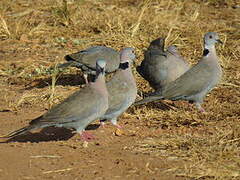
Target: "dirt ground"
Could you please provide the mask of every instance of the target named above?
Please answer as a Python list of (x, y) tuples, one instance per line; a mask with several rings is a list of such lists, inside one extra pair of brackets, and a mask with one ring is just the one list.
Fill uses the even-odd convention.
[[(119, 179), (169, 180), (176, 179), (240, 179), (240, 74), (240, 7), (240, 3), (236, 0), (189, 0), (185, 1), (169, 0), (125, 0), (121, 1), (95, 0), (83, 0), (53, 1), (49, 0), (35, 1), (20, 0), (16, 1), (2, 0), (0, 6), (0, 136), (27, 125), (33, 119), (43, 114), (53, 105), (60, 102), (69, 95), (84, 86), (81, 71), (77, 69), (71, 68), (60, 72), (55, 68), (56, 64), (64, 62), (64, 55), (95, 45), (104, 45), (112, 47), (118, 50), (127, 46), (135, 47), (137, 56), (137, 65), (142, 61), (144, 50), (154, 38), (163, 36), (167, 37), (167, 44), (176, 44), (182, 54), (191, 64), (195, 64), (201, 56), (202, 50), (202, 35), (209, 31), (218, 32), (224, 44), (216, 47), (224, 73), (223, 81), (206, 98), (203, 105), (207, 113), (201, 113), (185, 102), (179, 102), (163, 101), (173, 108), (169, 108), (160, 102), (151, 103), (137, 107), (132, 107), (119, 118), (119, 124), (123, 126), (123, 130), (119, 131), (109, 123), (103, 128), (96, 122), (88, 126), (87, 130), (97, 138), (89, 142), (81, 142), (79, 135), (72, 134), (69, 130), (58, 128), (45, 128), (11, 139), (1, 139), (0, 146), (0, 179), (94, 179), (98, 180)], [(145, 92), (151, 91), (149, 86), (133, 68), (139, 89)]]

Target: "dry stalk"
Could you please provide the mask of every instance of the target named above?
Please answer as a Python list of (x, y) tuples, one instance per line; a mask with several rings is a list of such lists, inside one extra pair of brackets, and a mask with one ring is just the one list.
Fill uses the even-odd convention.
[(11, 34), (9, 30), (6, 22), (2, 16), (3, 15), (0, 15), (1, 25), (7, 35), (10, 36)]
[(146, 0), (144, 3), (143, 7), (142, 8), (138, 19), (136, 24), (135, 25), (132, 30), (131, 37), (135, 37), (134, 36), (137, 32), (141, 23), (145, 10), (149, 7), (151, 0)]
[(220, 83), (220, 85), (227, 86), (229, 86), (239, 88), (240, 86), (232, 83), (231, 83), (224, 82)]
[(61, 156), (51, 155), (38, 155), (34, 156), (30, 156), (30, 158), (61, 158)]
[[(183, 7), (183, 5), (182, 3), (181, 7), (178, 8), (175, 18), (170, 22), (170, 28), (167, 35), (165, 41), (166, 39), (166, 43), (170, 37), (172, 33), (173, 29), (176, 29), (176, 25), (178, 21), (180, 12)], [(176, 40), (177, 39), (179, 35), (177, 35), (175, 39)]]
[(52, 76), (52, 83), (50, 89), (51, 87), (51, 93), (49, 99), (49, 108), (51, 108), (54, 103), (54, 98), (56, 86), (56, 83), (58, 79), (61, 75), (63, 72), (59, 73), (58, 64), (57, 62), (54, 67), (53, 73)]
[(51, 171), (47, 171), (43, 172), (43, 174), (56, 173), (68, 171), (72, 170), (74, 168), (68, 168), (64, 169), (56, 170)]

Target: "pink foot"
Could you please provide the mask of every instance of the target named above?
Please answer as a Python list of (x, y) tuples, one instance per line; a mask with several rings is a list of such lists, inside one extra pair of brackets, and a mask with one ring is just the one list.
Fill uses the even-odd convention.
[(105, 128), (105, 122), (102, 122), (101, 120), (100, 124), (100, 128)]
[(204, 108), (202, 108), (200, 103), (197, 103), (195, 104), (198, 110), (203, 113), (205, 112)]
[(86, 141), (91, 141), (91, 140), (95, 139), (95, 138), (91, 133), (84, 131), (81, 133), (81, 140)]
[(115, 125), (118, 129), (122, 129), (123, 127), (117, 124)]
[(202, 108), (198, 109), (201, 111), (199, 112), (205, 113), (206, 111)]

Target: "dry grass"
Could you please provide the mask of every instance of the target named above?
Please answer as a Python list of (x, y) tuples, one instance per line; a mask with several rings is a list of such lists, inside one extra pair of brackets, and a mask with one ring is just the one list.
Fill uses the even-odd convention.
[[(205, 32), (212, 31), (218, 32), (225, 43), (217, 48), (224, 72), (223, 82), (206, 99), (204, 104), (207, 114), (200, 114), (194, 109), (180, 102), (176, 104), (177, 109), (164, 111), (153, 104), (132, 109), (128, 119), (139, 118), (143, 124), (150, 128), (161, 129), (152, 138), (137, 142), (130, 150), (142, 153), (151, 153), (157, 156), (163, 156), (170, 160), (185, 162), (166, 170), (179, 176), (184, 176), (196, 179), (206, 178), (217, 179), (240, 179), (240, 117), (239, 113), (240, 95), (239, 91), (240, 81), (239, 65), (240, 53), (240, 10), (231, 8), (237, 5), (237, 1), (233, 0), (178, 0), (171, 0), (167, 1), (159, 0), (126, 0), (120, 1), (116, 0), (110, 1), (105, 0), (53, 1), (48, 0), (36, 1), (21, 1), (17, 4), (13, 1), (1, 0), (0, 5), (0, 43), (5, 54), (0, 57), (0, 73), (0, 79), (2, 83), (24, 86), (36, 81), (42, 81), (53, 78), (49, 88), (27, 90), (21, 99), (15, 101), (16, 110), (27, 104), (46, 107), (58, 102), (69, 94), (69, 87), (64, 91), (59, 91), (56, 85), (58, 75), (55, 70), (49, 70), (49, 68), (62, 61), (64, 55), (93, 45), (106, 45), (118, 49), (127, 46), (131, 46), (136, 48), (138, 64), (143, 58), (143, 51), (152, 39), (162, 36), (167, 36), (167, 44), (176, 44), (182, 53), (190, 63), (195, 64), (202, 53), (202, 37)], [(146, 91), (150, 90), (149, 86), (134, 70), (139, 89)], [(79, 73), (75, 70), (70, 70), (64, 74)]]

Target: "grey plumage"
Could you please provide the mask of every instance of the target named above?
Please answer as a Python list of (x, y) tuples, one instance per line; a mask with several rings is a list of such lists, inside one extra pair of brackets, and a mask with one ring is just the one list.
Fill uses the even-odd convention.
[(132, 73), (131, 66), (132, 63), (135, 58), (134, 49), (132, 48), (125, 48), (120, 52), (120, 56), (121, 62), (119, 68), (112, 78), (107, 84), (107, 87), (109, 95), (109, 107), (106, 113), (101, 118), (101, 123), (105, 120), (110, 120), (114, 125), (118, 126), (117, 123), (117, 118), (131, 106), (134, 102), (136, 98), (137, 92), (137, 88), (136, 84), (135, 79)]
[(190, 67), (188, 63), (180, 54), (177, 48), (177, 46), (173, 45), (172, 45), (168, 47), (167, 50), (167, 51), (173, 55), (177, 58), (178, 58), (178, 63), (181, 65), (177, 66), (182, 68), (184, 69), (180, 72), (186, 72), (189, 68), (190, 70)]
[(108, 107), (108, 93), (106, 87), (104, 73), (106, 64), (104, 60), (97, 60), (97, 76), (95, 81), (85, 86), (85, 87), (74, 93), (66, 99), (61, 103), (55, 106), (43, 115), (31, 121), (27, 127), (22, 128), (7, 135), (2, 137), (9, 138), (14, 137), (22, 134), (28, 131), (36, 129), (41, 128), (52, 126), (59, 127), (63, 127), (71, 129), (75, 129), (78, 133), (82, 134), (84, 130), (88, 124), (102, 116), (106, 111)]
[(110, 73), (115, 71), (117, 69), (120, 62), (120, 53), (115, 50), (111, 48), (103, 46), (93, 46), (84, 50), (74, 53), (67, 55), (64, 57), (67, 62), (59, 66), (61, 68), (68, 66), (73, 66), (81, 69), (83, 72), (85, 76), (84, 76), (87, 82), (87, 75), (95, 75), (96, 70), (95, 66), (97, 59), (104, 59), (106, 62), (106, 73)]
[(178, 100), (186, 100), (192, 103), (195, 103), (199, 110), (204, 111), (204, 109), (200, 106), (204, 98), (208, 92), (212, 90), (218, 83), (221, 79), (222, 73), (221, 67), (218, 61), (218, 56), (217, 58), (215, 47), (215, 43), (220, 42), (218, 34), (214, 32), (207, 32), (204, 37), (204, 50), (203, 55), (200, 61), (189, 70), (177, 79), (166, 86), (161, 91), (157, 91), (153, 93), (148, 97), (135, 103), (137, 105), (157, 100), (161, 99)]
[(141, 64), (141, 65), (136, 68), (138, 72), (144, 79), (148, 81), (151, 87), (156, 90), (161, 89), (169, 83), (175, 80), (189, 69), (189, 65), (188, 64), (179, 54), (176, 47), (174, 46), (169, 46), (167, 50), (168, 51), (164, 51), (165, 38), (159, 38), (155, 40), (153, 40), (150, 44), (150, 45), (147, 50), (144, 54), (144, 59)]

